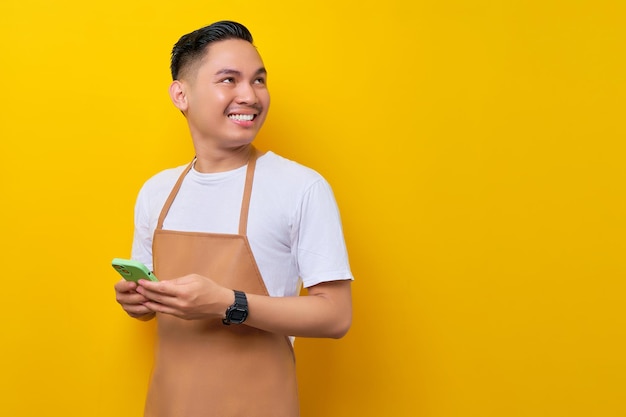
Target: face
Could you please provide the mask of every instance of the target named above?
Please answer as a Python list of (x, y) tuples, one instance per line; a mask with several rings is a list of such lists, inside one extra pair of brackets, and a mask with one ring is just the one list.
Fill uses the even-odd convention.
[(255, 47), (248, 42), (238, 39), (229, 39), (211, 44), (202, 60), (178, 81), (174, 81), (170, 89), (173, 102), (186, 115), (194, 143), (221, 148), (233, 148), (251, 143), (264, 123), (269, 108), (270, 98), (266, 83), (267, 76), (262, 60)]

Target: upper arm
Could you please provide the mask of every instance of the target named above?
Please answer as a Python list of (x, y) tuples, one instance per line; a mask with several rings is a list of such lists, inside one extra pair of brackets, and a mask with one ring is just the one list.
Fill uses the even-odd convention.
[(153, 269), (152, 260), (152, 234), (149, 202), (143, 187), (138, 196), (135, 204), (134, 221), (134, 229), (131, 256), (132, 259), (142, 262), (151, 270)]
[(314, 184), (310, 186), (302, 197), (298, 211), (295, 216), (297, 220), (296, 234), (292, 243), (295, 251), (299, 274), (305, 287), (312, 287), (319, 283), (340, 281), (352, 278), (339, 210), (330, 186), (323, 178), (319, 178)]

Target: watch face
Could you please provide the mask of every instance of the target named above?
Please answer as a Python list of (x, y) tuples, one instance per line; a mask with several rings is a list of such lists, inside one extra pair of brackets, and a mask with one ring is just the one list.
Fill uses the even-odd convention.
[(229, 314), (229, 321), (230, 321), (234, 323), (240, 323), (244, 321), (247, 317), (248, 313), (247, 310), (243, 309), (236, 308), (232, 310), (231, 310)]

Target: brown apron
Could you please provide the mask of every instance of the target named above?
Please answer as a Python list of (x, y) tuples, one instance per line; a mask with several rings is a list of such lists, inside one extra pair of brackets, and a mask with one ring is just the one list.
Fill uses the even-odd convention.
[[(144, 417), (298, 417), (299, 412), (294, 353), (288, 337), (241, 325), (223, 325), (220, 318), (188, 321), (164, 314), (157, 314), (158, 335), (154, 369), (145, 407)], [(191, 163), (177, 181), (161, 212), (154, 235), (153, 246), (154, 271), (159, 280), (168, 280), (193, 273), (209, 277), (225, 287), (254, 294), (269, 295), (252, 253), (246, 234), (248, 213), (257, 154), (254, 148), (247, 169), (238, 235), (163, 230), (163, 222), (184, 178), (191, 168)]]

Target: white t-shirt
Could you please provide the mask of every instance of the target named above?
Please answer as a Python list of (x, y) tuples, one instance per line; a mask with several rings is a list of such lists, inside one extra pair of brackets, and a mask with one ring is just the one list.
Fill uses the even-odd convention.
[[(271, 296), (293, 296), (298, 294), (301, 283), (306, 287), (329, 281), (352, 279), (338, 208), (331, 189), (326, 180), (315, 171), (268, 151), (257, 160), (250, 204), (247, 234), (255, 259)], [(167, 230), (237, 234), (246, 170), (245, 166), (231, 171), (205, 174), (192, 169), (187, 175), (165, 219), (163, 228)], [(152, 270), (152, 240), (157, 221), (165, 201), (185, 167), (181, 166), (163, 171), (149, 179), (140, 190), (135, 207), (135, 228), (132, 251), (132, 259), (142, 262)]]

